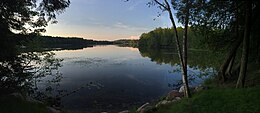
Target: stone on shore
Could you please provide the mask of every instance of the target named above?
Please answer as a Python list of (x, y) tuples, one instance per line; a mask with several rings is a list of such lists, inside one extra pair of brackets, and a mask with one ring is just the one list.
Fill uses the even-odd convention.
[(179, 98), (183, 97), (183, 93), (181, 93), (175, 90), (173, 90), (169, 92), (166, 98), (166, 100), (172, 100), (176, 98), (177, 97), (181, 97)]
[(144, 112), (149, 110), (152, 109), (152, 105), (151, 107), (149, 103), (145, 103), (145, 104), (138, 108), (136, 112), (139, 113), (144, 113)]
[(181, 100), (181, 97), (175, 97), (175, 100)]
[(159, 102), (154, 106), (157, 108), (163, 105), (166, 105), (172, 103), (172, 101), (163, 100)]
[(46, 107), (50, 113), (60, 113), (62, 112), (58, 110), (51, 107)]
[(120, 112), (118, 113), (130, 113), (130, 111), (129, 110), (125, 110)]

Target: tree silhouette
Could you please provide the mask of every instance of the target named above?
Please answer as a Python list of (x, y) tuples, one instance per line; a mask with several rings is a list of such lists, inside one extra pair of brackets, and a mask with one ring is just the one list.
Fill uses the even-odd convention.
[(61, 13), (69, 6), (70, 2), (69, 0), (1, 0), (0, 3), (0, 29), (1, 35), (2, 35), (15, 31), (15, 32), (26, 33), (38, 33), (43, 32), (45, 31), (44, 27), (46, 27), (50, 21), (52, 23), (57, 23), (56, 19), (56, 15)]
[[(20, 36), (16, 33), (23, 34), (32, 34), (37, 35), (40, 33), (45, 31), (44, 27), (45, 27), (50, 23), (57, 23), (56, 19), (56, 15), (62, 13), (70, 4), (70, 0), (1, 0), (0, 3), (0, 47), (1, 51), (0, 56), (0, 84), (1, 94), (23, 91), (27, 93), (30, 89), (32, 85), (32, 80), (38, 77), (49, 75), (50, 70), (49, 71), (46, 69), (57, 69), (60, 65), (59, 64), (60, 60), (54, 58), (52, 53), (48, 52), (38, 52), (27, 53), (21, 54), (17, 52), (16, 45), (16, 40), (15, 36)], [(39, 74), (35, 73), (34, 69), (40, 68), (36, 66), (45, 66), (45, 67), (37, 70), (44, 70), (45, 73)], [(31, 64), (32, 60), (35, 62)], [(56, 66), (56, 68), (51, 67)]]

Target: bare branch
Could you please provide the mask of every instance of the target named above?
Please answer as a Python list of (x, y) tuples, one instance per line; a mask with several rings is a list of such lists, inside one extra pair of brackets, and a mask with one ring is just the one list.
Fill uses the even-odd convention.
[(166, 8), (167, 10), (171, 10), (170, 7), (170, 6), (167, 0), (164, 0), (166, 4)]
[[(157, 0), (152, 0), (155, 2), (160, 6), (164, 8), (165, 10), (169, 10), (169, 6), (168, 8), (162, 3)], [(165, 1), (168, 3), (166, 0)]]

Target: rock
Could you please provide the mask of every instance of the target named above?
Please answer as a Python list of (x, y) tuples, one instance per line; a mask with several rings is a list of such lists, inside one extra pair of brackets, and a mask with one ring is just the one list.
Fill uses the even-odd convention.
[(181, 98), (179, 97), (175, 97), (175, 100), (181, 100)]
[[(184, 93), (185, 91), (185, 87), (183, 86), (181, 86), (179, 90), (180, 93)], [(193, 91), (195, 88), (191, 86), (189, 86), (190, 91)]]
[(173, 102), (176, 102), (174, 101), (170, 101), (164, 100), (159, 102), (154, 106), (157, 108), (160, 106), (169, 104)]
[(147, 109), (151, 107), (150, 105), (149, 107), (149, 103), (146, 103), (144, 104), (140, 107), (138, 108), (136, 112), (139, 113), (144, 113)]
[(181, 86), (179, 90), (180, 93), (184, 93), (185, 91), (185, 87), (183, 86)]
[(165, 105), (171, 103), (171, 101), (163, 100), (161, 103), (161, 105)]
[(120, 112), (118, 113), (130, 113), (130, 111), (129, 110), (125, 110)]
[(181, 93), (175, 90), (173, 90), (169, 92), (166, 98), (166, 100), (172, 100), (176, 97), (183, 97), (183, 93)]
[(162, 105), (161, 104), (160, 102), (159, 102), (154, 106), (157, 108)]
[(160, 103), (163, 105), (169, 104), (171, 101), (164, 100)]
[(62, 112), (51, 107), (47, 107), (48, 111), (51, 113), (60, 113)]
[(178, 101), (176, 100), (172, 100), (171, 103)]

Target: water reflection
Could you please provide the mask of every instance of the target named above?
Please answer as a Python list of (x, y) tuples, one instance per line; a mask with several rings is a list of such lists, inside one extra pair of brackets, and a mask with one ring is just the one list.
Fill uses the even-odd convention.
[[(1, 76), (1, 94), (13, 92), (27, 92), (32, 96), (42, 101), (45, 101), (51, 105), (61, 106), (67, 110), (85, 112), (99, 112), (106, 111), (115, 112), (131, 108), (134, 106), (138, 106), (146, 102), (151, 102), (156, 100), (167, 93), (174, 88), (178, 88), (181, 83), (180, 67), (178, 64), (178, 58), (173, 50), (150, 50), (127, 47), (119, 47), (111, 45), (112, 46), (98, 46), (76, 50), (57, 50), (50, 52), (28, 52), (14, 57), (8, 60), (0, 60)], [(214, 65), (218, 60), (211, 61), (201, 57), (200, 52), (191, 52), (190, 55), (188, 72), (191, 85), (196, 85), (202, 82), (206, 75), (214, 73)]]
[[(11, 56), (10, 55), (8, 59), (1, 59), (0, 64), (0, 88), (1, 92), (0, 95), (7, 95), (11, 93), (19, 93), (25, 95), (27, 99), (27, 97), (32, 97), (41, 101), (49, 104), (50, 105), (60, 105), (59, 101), (54, 101), (59, 98), (56, 96), (61, 94), (62, 90), (59, 90), (59, 82), (61, 81), (62, 77), (61, 73), (58, 70), (61, 66), (60, 62), (63, 60), (55, 58), (54, 57), (54, 53), (50, 52), (28, 52), (26, 53), (22, 53), (17, 55)], [(54, 90), (55, 94), (52, 93)]]
[[(74, 111), (94, 112), (109, 111), (114, 112), (126, 109), (143, 104), (145, 102), (150, 102), (159, 98), (175, 87), (181, 80), (181, 76), (179, 71), (179, 67), (177, 63), (178, 59), (175, 56), (174, 52), (164, 51), (148, 51), (140, 50), (140, 52), (135, 48), (112, 46), (98, 46), (91, 48), (86, 48), (79, 50), (53, 51), (56, 53), (56, 57), (64, 60), (60, 69), (64, 77), (60, 84), (60, 87), (69, 91), (73, 91), (76, 89), (81, 89), (74, 93), (63, 97), (61, 105), (62, 104), (64, 108)], [(190, 66), (189, 71), (190, 75), (206, 74), (212, 73), (213, 68), (204, 68), (209, 72), (202, 72), (200, 68), (193, 68), (196, 66)], [(82, 87), (91, 82), (99, 83), (103, 86), (102, 88), (88, 87), (89, 88)], [(191, 84), (195, 85), (201, 82), (203, 80), (195, 76), (190, 78), (195, 81)]]

